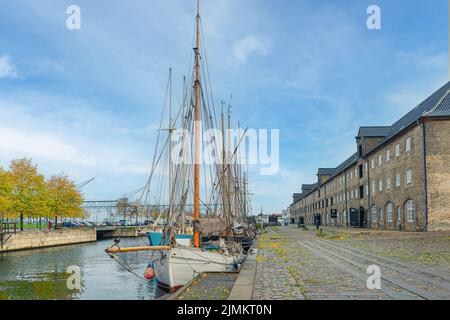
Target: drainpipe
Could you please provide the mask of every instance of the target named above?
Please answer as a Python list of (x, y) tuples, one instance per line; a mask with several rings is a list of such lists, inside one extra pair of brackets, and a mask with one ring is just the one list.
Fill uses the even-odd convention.
[(346, 228), (350, 226), (349, 220), (350, 222), (350, 213), (348, 209), (348, 201), (347, 184), (347, 173), (344, 169), (344, 188), (345, 202), (345, 206), (347, 214)]
[(422, 229), (422, 231), (427, 231), (428, 227), (428, 205), (427, 184), (427, 176), (426, 163), (427, 165), (426, 158), (427, 151), (426, 146), (426, 129), (425, 122), (419, 120), (418, 123), (422, 128), (422, 151), (423, 155), (422, 160), (423, 182), (424, 200), (424, 225)]
[(367, 169), (367, 180), (368, 196), (367, 194), (368, 200), (367, 219), (367, 224), (369, 228), (372, 228), (372, 224), (371, 201), (371, 190), (370, 171), (370, 167), (369, 162), (367, 157), (365, 157), (365, 161)]

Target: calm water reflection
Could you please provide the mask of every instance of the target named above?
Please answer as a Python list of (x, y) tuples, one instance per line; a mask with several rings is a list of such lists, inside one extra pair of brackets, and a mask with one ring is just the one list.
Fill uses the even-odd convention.
[[(155, 299), (163, 294), (154, 283), (150, 283), (133, 275), (104, 252), (105, 248), (111, 245), (112, 240), (105, 240), (94, 243), (0, 254), (0, 299), (91, 299), (100, 300), (109, 299), (118, 300)], [(151, 252), (135, 252), (125, 254), (126, 261), (129, 265), (141, 277), (150, 259)], [(66, 282), (70, 275), (66, 273), (67, 268), (72, 265), (81, 267), (81, 290), (72, 291), (67, 289)], [(135, 246), (148, 245), (146, 238), (122, 239), (121, 246)]]

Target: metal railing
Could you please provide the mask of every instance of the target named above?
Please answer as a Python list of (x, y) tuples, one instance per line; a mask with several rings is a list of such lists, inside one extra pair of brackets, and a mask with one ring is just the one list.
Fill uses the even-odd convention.
[(15, 222), (0, 222), (0, 247), (3, 248), (4, 244), (10, 239), (12, 235), (17, 233), (17, 223)]

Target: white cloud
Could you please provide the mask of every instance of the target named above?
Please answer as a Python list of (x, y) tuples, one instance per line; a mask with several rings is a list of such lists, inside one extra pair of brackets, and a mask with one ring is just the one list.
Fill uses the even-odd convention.
[[(148, 174), (150, 165), (150, 155), (142, 151), (142, 145), (133, 141), (136, 136), (143, 133), (138, 132), (131, 135), (124, 126), (125, 133), (110, 128), (120, 128), (124, 124), (106, 112), (98, 112), (88, 111), (88, 106), (78, 101), (67, 100), (47, 95), (23, 92), (24, 101), (18, 102), (0, 98), (0, 112), (2, 116), (0, 120), (0, 150), (1, 160), (6, 164), (13, 158), (30, 157), (44, 164), (58, 162), (68, 169), (76, 167), (128, 174)], [(71, 112), (73, 102), (78, 105), (78, 113)], [(60, 110), (50, 108), (54, 104), (65, 107)], [(39, 112), (37, 106), (42, 107)], [(151, 144), (147, 139), (150, 148)]]
[(271, 48), (271, 42), (267, 39), (261, 36), (256, 35), (252, 35), (243, 38), (237, 41), (233, 45), (233, 54), (236, 60), (240, 63), (245, 63), (250, 56), (254, 54), (261, 55), (267, 55)]
[(3, 55), (5, 56), (0, 56), (0, 79), (3, 78), (16, 78), (18, 77), (18, 73), (14, 65), (10, 62), (10, 57), (7, 55)]
[(430, 52), (430, 50), (426, 50), (422, 49), (424, 50), (420, 50), (412, 52), (401, 52), (397, 53), (397, 59), (398, 63), (409, 65), (413, 65), (417, 68), (432, 69), (447, 68), (448, 62), (448, 53), (446, 52), (434, 53), (436, 52)]

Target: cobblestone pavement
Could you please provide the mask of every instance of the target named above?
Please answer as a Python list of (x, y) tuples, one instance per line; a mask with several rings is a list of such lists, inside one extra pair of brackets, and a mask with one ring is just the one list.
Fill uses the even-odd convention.
[[(313, 300), (332, 299), (342, 300), (393, 299), (450, 299), (450, 294), (450, 249), (449, 234), (416, 234), (392, 233), (386, 236), (375, 233), (366, 234), (361, 232), (353, 233), (333, 232), (317, 236), (315, 231), (305, 231), (295, 228), (277, 228), (277, 233), (265, 233), (260, 237), (257, 271), (253, 289), (253, 300), (284, 300), (309, 299)], [(366, 283), (369, 276), (366, 272), (369, 265), (379, 266), (381, 273), (381, 290), (368, 290)]]

